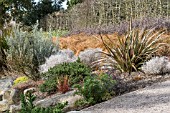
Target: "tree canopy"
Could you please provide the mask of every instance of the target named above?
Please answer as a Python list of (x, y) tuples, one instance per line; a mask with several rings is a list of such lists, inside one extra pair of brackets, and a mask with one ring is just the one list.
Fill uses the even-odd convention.
[(81, 3), (85, 0), (68, 0), (67, 2), (68, 8), (70, 8), (79, 3)]
[(50, 14), (56, 11), (58, 11), (62, 9), (62, 3), (66, 0), (53, 0), (55, 1), (51, 0), (43, 0), (39, 2), (38, 3), (33, 5), (33, 6), (26, 14), (23, 20), (26, 25), (31, 25), (35, 23), (36, 23), (37, 20), (39, 20), (48, 14)]
[(42, 0), (37, 3), (36, 4), (35, 0), (0, 0), (0, 27), (6, 21), (4, 20), (8, 21), (12, 18), (11, 17), (17, 21), (21, 22), (27, 25), (31, 25), (35, 23), (36, 21), (41, 19), (42, 18), (46, 15), (55, 11), (58, 11), (62, 9), (62, 3), (66, 0)]

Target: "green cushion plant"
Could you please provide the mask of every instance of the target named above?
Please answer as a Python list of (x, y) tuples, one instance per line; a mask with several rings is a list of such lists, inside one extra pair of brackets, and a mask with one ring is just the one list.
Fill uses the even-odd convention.
[(74, 85), (74, 88), (77, 88), (77, 90), (75, 94), (83, 96), (86, 102), (85, 103), (93, 104), (104, 101), (104, 100), (108, 100), (109, 99), (114, 95), (114, 91), (112, 90), (116, 82), (116, 81), (112, 79), (109, 75), (105, 74), (101, 74), (103, 75), (95, 76), (89, 76), (85, 77), (83, 85), (79, 84)]
[[(63, 76), (68, 76), (69, 82), (69, 86), (71, 86), (76, 83), (82, 82), (84, 77), (92, 75), (91, 74), (91, 69), (86, 65), (81, 62), (79, 58), (76, 62), (64, 63), (57, 65), (54, 67), (49, 69), (49, 71), (43, 74), (44, 78), (46, 78), (46, 80), (44, 84), (40, 85), (40, 91), (45, 92), (51, 93), (57, 90), (57, 86), (59, 85), (57, 81), (59, 81), (59, 79)], [(61, 88), (60, 90), (62, 90)]]
[(90, 75), (91, 71), (91, 69), (86, 65), (81, 62), (79, 58), (76, 62), (64, 63), (57, 65), (54, 67), (49, 69), (47, 73), (44, 74), (45, 76), (49, 78), (50, 77), (56, 77), (62, 75), (67, 75), (71, 77), (75, 77), (80, 75), (84, 77)]

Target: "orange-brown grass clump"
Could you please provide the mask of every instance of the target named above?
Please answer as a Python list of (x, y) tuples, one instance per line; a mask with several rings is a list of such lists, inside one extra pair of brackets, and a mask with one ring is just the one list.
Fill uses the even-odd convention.
[[(59, 43), (60, 49), (70, 49), (74, 51), (75, 55), (78, 55), (80, 52), (86, 50), (84, 49), (93, 48), (100, 48), (104, 51), (106, 51), (106, 50), (103, 44), (99, 35), (98, 34), (88, 35), (84, 33), (79, 33), (81, 34), (72, 35), (67, 37), (63, 37), (59, 38)], [(165, 33), (167, 34), (162, 35), (163, 41), (163, 43), (168, 43), (169, 45), (166, 45), (156, 53), (159, 55), (162, 56), (170, 56), (170, 45), (169, 47), (170, 43), (170, 33)], [(123, 35), (119, 36), (118, 33), (115, 33), (111, 34), (103, 34), (102, 36), (105, 42), (111, 47), (115, 47), (117, 43), (118, 39), (117, 37), (123, 38), (125, 36)], [(108, 36), (109, 38), (109, 39), (107, 38)], [(110, 40), (112, 41), (109, 41)]]
[(169, 33), (162, 35), (163, 41), (162, 39), (162, 43), (166, 43), (165, 44), (157, 53), (158, 56), (165, 56), (170, 57), (170, 33), (168, 34)]
[[(59, 39), (59, 43), (60, 49), (66, 49), (68, 48), (74, 51), (75, 53), (75, 55), (77, 55), (82, 51), (83, 51), (88, 48), (102, 48), (105, 52), (105, 48), (99, 35), (95, 34), (97, 35), (87, 35), (84, 33), (80, 33), (80, 34), (68, 36), (69, 37), (62, 37)], [(115, 46), (111, 43), (112, 40), (112, 42), (116, 43), (118, 35), (118, 33), (113, 33), (115, 34), (107, 35), (109, 38), (109, 39), (105, 37), (107, 36), (106, 35), (102, 35), (104, 40), (111, 46)], [(110, 38), (111, 41), (109, 41)]]

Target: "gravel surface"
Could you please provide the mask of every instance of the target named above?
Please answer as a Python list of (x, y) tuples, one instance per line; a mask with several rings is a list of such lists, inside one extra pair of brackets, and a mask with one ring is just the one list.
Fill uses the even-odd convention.
[(88, 111), (87, 113), (170, 113), (170, 80), (167, 80), (167, 81), (160, 83), (153, 84), (152, 86), (148, 86), (148, 87), (131, 92), (120, 96), (118, 96), (110, 100), (93, 106), (82, 110), (83, 111), (79, 111), (79, 113), (84, 113), (87, 111)]

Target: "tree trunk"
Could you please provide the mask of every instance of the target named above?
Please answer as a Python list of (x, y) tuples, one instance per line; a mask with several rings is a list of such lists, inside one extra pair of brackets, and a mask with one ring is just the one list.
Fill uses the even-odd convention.
[(6, 56), (4, 51), (1, 47), (0, 49), (0, 73), (4, 72), (3, 71), (3, 69), (7, 69), (6, 60)]

